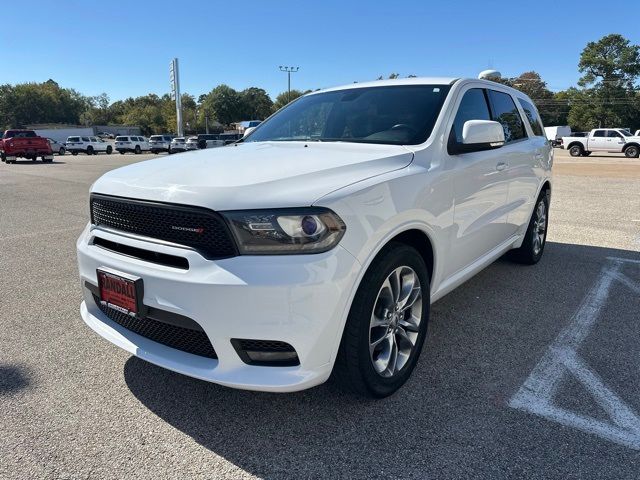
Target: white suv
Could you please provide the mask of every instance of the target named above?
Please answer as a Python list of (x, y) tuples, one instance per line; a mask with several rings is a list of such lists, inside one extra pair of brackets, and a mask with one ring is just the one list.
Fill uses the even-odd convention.
[(112, 153), (113, 148), (110, 144), (95, 136), (68, 136), (66, 143), (66, 151), (70, 152), (72, 155), (76, 155), (81, 152), (91, 155), (103, 152), (108, 154)]
[(170, 135), (153, 135), (149, 137), (149, 146), (152, 153), (156, 154), (160, 152), (169, 152), (170, 147), (173, 137)]
[(535, 265), (544, 253), (551, 186), (552, 150), (532, 101), (521, 92), (487, 80), (440, 78), (414, 78), (357, 84), (310, 93), (276, 113), (233, 147), (200, 150), (177, 161), (169, 157), (131, 165), (109, 172), (93, 183), (90, 201), (91, 220), (77, 242), (80, 275), (84, 299), (80, 311), (85, 322), (105, 339), (148, 361), (184, 374), (236, 388), (283, 392), (308, 388), (326, 381), (334, 370), (340, 383), (366, 396), (381, 397), (391, 394), (407, 380), (418, 359), (427, 333), (430, 305), (506, 253), (519, 262)]
[(141, 136), (119, 136), (115, 138), (115, 148), (120, 154), (124, 154), (128, 152), (132, 152), (136, 154), (140, 154), (144, 151), (150, 151), (150, 145), (146, 138)]

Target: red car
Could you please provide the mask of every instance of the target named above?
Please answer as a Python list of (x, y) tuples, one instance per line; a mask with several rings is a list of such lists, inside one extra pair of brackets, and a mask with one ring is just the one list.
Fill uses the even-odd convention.
[(0, 140), (0, 158), (3, 162), (10, 163), (16, 163), (17, 158), (21, 157), (35, 161), (39, 156), (45, 162), (53, 162), (53, 153), (50, 145), (47, 139), (43, 137), (39, 137), (33, 130), (23, 130), (13, 129), (5, 131)]

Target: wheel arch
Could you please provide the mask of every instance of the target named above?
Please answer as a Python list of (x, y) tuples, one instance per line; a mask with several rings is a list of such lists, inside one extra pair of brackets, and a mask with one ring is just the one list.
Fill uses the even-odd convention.
[(569, 150), (574, 146), (578, 146), (584, 151), (586, 150), (584, 144), (578, 141), (573, 141), (565, 148), (568, 150)]
[(636, 148), (640, 149), (640, 143), (636, 142), (629, 142), (625, 144), (622, 150), (623, 152), (626, 151), (627, 148), (631, 146), (635, 146)]

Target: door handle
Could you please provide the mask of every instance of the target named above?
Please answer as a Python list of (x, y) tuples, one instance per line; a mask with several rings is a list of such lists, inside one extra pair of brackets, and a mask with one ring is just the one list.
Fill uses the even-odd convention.
[(499, 162), (496, 166), (496, 170), (498, 171), (502, 171), (506, 169), (509, 166), (508, 163), (503, 162)]

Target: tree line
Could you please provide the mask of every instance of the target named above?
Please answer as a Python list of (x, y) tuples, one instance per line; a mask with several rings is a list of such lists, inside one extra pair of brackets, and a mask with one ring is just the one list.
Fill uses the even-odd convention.
[[(536, 71), (528, 71), (516, 77), (502, 78), (500, 82), (521, 90), (534, 100), (545, 125), (570, 125), (575, 132), (600, 127), (626, 127), (634, 129), (640, 128), (640, 90), (637, 85), (640, 74), (640, 46), (632, 44), (620, 34), (610, 34), (595, 42), (589, 42), (581, 53), (577, 70), (582, 74), (577, 86), (553, 93)], [(52, 79), (42, 83), (0, 84), (0, 128), (16, 128), (31, 124), (51, 123), (89, 125), (127, 124), (140, 126), (144, 134), (173, 132), (176, 126), (175, 102), (166, 94), (161, 96), (153, 94), (111, 102), (106, 93), (93, 97), (85, 96), (73, 89), (63, 88)], [(219, 85), (196, 99), (192, 94), (182, 94), (183, 120), (186, 132), (203, 132), (207, 122), (212, 126), (211, 131), (244, 120), (263, 119), (306, 92), (295, 90), (281, 93), (273, 101), (263, 88), (253, 87), (238, 91), (226, 85)], [(399, 78), (399, 73), (392, 73), (388, 78)]]

